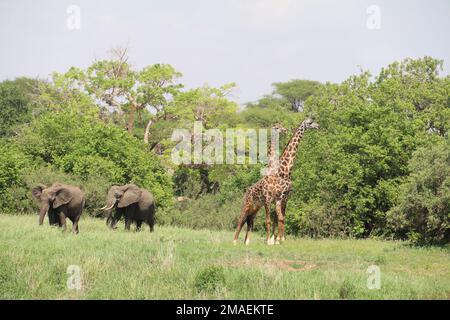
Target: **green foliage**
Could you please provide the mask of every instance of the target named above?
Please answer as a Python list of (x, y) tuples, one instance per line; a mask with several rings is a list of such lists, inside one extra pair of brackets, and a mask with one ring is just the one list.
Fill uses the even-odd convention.
[(295, 128), (298, 124), (304, 117), (301, 113), (294, 113), (278, 105), (270, 108), (259, 108), (251, 107), (246, 109), (239, 113), (239, 119), (241, 124), (246, 127), (253, 128), (269, 128), (275, 123), (281, 123), (287, 128)]
[(165, 171), (154, 154), (147, 151), (143, 143), (115, 126), (97, 121), (87, 119), (70, 114), (55, 113), (43, 115), (24, 130), (19, 139), (20, 144), (25, 153), (38, 161), (52, 165), (66, 173), (74, 175), (85, 181), (97, 177), (104, 177), (112, 183), (121, 184), (132, 182), (150, 190), (154, 195), (158, 206), (166, 206), (171, 202), (172, 190), (171, 182)]
[(167, 109), (167, 112), (178, 119), (191, 124), (194, 121), (201, 121), (205, 128), (214, 128), (219, 127), (228, 121), (226, 119), (235, 115), (238, 108), (237, 104), (231, 101), (226, 97), (231, 90), (235, 87), (235, 83), (230, 83), (217, 88), (211, 87), (207, 85), (194, 89), (179, 93)]
[(183, 167), (179, 167), (174, 173), (172, 177), (174, 184), (174, 191), (175, 195), (188, 197), (189, 198), (196, 198), (202, 192), (200, 174), (199, 170), (196, 170), (185, 166)]
[(225, 285), (225, 276), (224, 272), (223, 267), (219, 266), (208, 266), (198, 272), (195, 278), (194, 282), (194, 286), (196, 290), (200, 292), (203, 291), (214, 291)]
[[(320, 236), (363, 236), (383, 234), (386, 226), (386, 212), (396, 204), (399, 196), (399, 186), (409, 172), (408, 163), (414, 150), (429, 140), (433, 140), (437, 135), (446, 134), (447, 127), (430, 129), (430, 114), (434, 113), (434, 108), (443, 108), (442, 103), (448, 99), (448, 92), (440, 90), (421, 91), (417, 93), (411, 89), (417, 82), (425, 81), (427, 87), (438, 88), (448, 80), (436, 76), (422, 77), (423, 70), (428, 70), (432, 74), (436, 74), (437, 70), (432, 69), (440, 65), (433, 60), (407, 61), (398, 64), (391, 65), (372, 83), (367, 73), (352, 77), (340, 85), (328, 84), (316, 95), (306, 102), (306, 110), (315, 117), (322, 128), (316, 132), (308, 132), (300, 145), (297, 162), (292, 175), (293, 187), (287, 218), (290, 231), (301, 235)], [(420, 95), (420, 101), (427, 101), (428, 111), (414, 105)], [(409, 73), (395, 73), (399, 69), (407, 69)], [(394, 91), (386, 89), (385, 81), (389, 82), (388, 88), (395, 87)], [(403, 93), (401, 99), (397, 97), (399, 92)], [(386, 73), (394, 76), (385, 77)]]
[(346, 279), (342, 282), (342, 283), (339, 288), (339, 298), (342, 299), (349, 299), (354, 298), (355, 294), (355, 286), (350, 280)]
[[(230, 83), (217, 88), (208, 86), (182, 91), (178, 80), (182, 75), (169, 64), (154, 64), (135, 71), (127, 61), (126, 50), (114, 50), (112, 59), (97, 61), (85, 70), (73, 68), (63, 75), (55, 73), (51, 84), (23, 78), (0, 83), (0, 135), (18, 136), (0, 143), (0, 211), (22, 213), (36, 209), (28, 194), (31, 184), (48, 180), (49, 185), (55, 180), (82, 185), (87, 195), (89, 211), (96, 215), (95, 208), (101, 206), (109, 185), (133, 182), (153, 191), (159, 207), (165, 207), (157, 216), (159, 223), (197, 228), (232, 229), (239, 213), (243, 192), (260, 178), (261, 165), (189, 165), (177, 166), (171, 162), (171, 151), (176, 142), (170, 140), (174, 128), (193, 130), (193, 121), (201, 121), (205, 129), (218, 128), (223, 134), (227, 128), (269, 128), (277, 121), (287, 128), (295, 128), (306, 115), (313, 117), (321, 126), (320, 130), (307, 132), (300, 145), (292, 176), (293, 185), (287, 209), (287, 230), (290, 234), (317, 237), (345, 237), (392, 236), (424, 243), (440, 243), (448, 241), (448, 180), (445, 144), (450, 124), (450, 76), (441, 77), (443, 62), (434, 58), (408, 59), (390, 64), (374, 77), (367, 72), (356, 75), (339, 84), (326, 84), (305, 80), (295, 80), (274, 84), (274, 91), (242, 110), (227, 97), (236, 84)], [(172, 195), (185, 197), (189, 200), (172, 204)], [(259, 214), (255, 229), (261, 228), (263, 214)], [(280, 139), (280, 147), (287, 143), (290, 133)], [(139, 141), (144, 134), (145, 145)]]
[(68, 81), (61, 76), (55, 73), (53, 76), (53, 82), (49, 83), (41, 83), (39, 87), (39, 93), (37, 100), (38, 107), (36, 111), (37, 115), (49, 112), (57, 112), (68, 113), (86, 118), (95, 119), (99, 117), (100, 112), (93, 99), (87, 94), (77, 88), (72, 87), (68, 82)]
[[(155, 118), (165, 115), (165, 108), (171, 98), (177, 94), (182, 85), (175, 83), (182, 74), (174, 69), (170, 64), (156, 64), (145, 67), (141, 70), (134, 70), (128, 62), (127, 51), (125, 47), (112, 50), (112, 58), (108, 60), (100, 60), (95, 62), (85, 70), (72, 67), (64, 74), (55, 73), (53, 79), (56, 87), (68, 90), (77, 90), (88, 95), (97, 102), (104, 117), (109, 118), (120, 115), (117, 120), (124, 122), (129, 133), (133, 133), (137, 113), (141, 117), (151, 109), (156, 114)], [(127, 119), (123, 118), (122, 114), (126, 114)], [(110, 113), (112, 108), (116, 113)]]
[(450, 144), (448, 139), (443, 139), (439, 143), (429, 146), (420, 148), (414, 152), (413, 156), (409, 163), (410, 174), (401, 188), (398, 205), (392, 208), (388, 213), (388, 225), (394, 234), (404, 239), (407, 238), (419, 244), (448, 243), (450, 240)]
[(18, 78), (12, 81), (11, 80), (7, 80), (0, 83), (0, 136), (8, 136), (12, 135), (17, 125), (29, 122), (32, 118), (32, 113), (35, 106), (34, 97), (37, 94), (40, 81), (22, 77), (24, 78)]
[(27, 169), (30, 167), (30, 159), (16, 146), (6, 141), (0, 141), (0, 211), (7, 213), (21, 213), (24, 211), (19, 207), (15, 205), (21, 202), (28, 197), (16, 192), (22, 185), (22, 180), (23, 176), (29, 173)]
[(236, 224), (236, 220), (242, 203), (242, 198), (240, 194), (235, 194), (232, 198), (225, 200), (221, 199), (221, 194), (204, 194), (196, 200), (190, 199), (184, 201), (178, 202), (171, 207), (157, 213), (156, 218), (158, 224), (177, 226), (181, 226), (193, 229), (230, 230), (232, 230)]
[(83, 179), (78, 176), (64, 172), (52, 166), (37, 166), (29, 171), (27, 174), (22, 177), (23, 183), (21, 187), (14, 190), (14, 194), (19, 195), (20, 199), (23, 199), (16, 205), (21, 207), (21, 211), (26, 214), (32, 212), (36, 212), (37, 214), (38, 203), (30, 198), (31, 194), (30, 190), (39, 183), (49, 186), (55, 182), (59, 182), (79, 186), (83, 192), (86, 200), (85, 209), (88, 214), (96, 216), (103, 213), (96, 210), (105, 205), (105, 200), (109, 187), (112, 183), (106, 176), (91, 176), (86, 179)]

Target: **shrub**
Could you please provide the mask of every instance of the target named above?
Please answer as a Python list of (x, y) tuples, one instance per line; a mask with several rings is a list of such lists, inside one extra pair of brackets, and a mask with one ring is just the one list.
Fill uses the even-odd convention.
[(157, 206), (164, 207), (170, 204), (172, 200), (172, 183), (156, 155), (148, 151), (143, 143), (116, 126), (109, 124), (105, 124), (97, 120), (82, 117), (69, 113), (48, 113), (35, 120), (29, 128), (25, 128), (18, 139), (23, 151), (38, 162), (42, 162), (77, 178), (83, 184), (91, 179), (97, 179), (103, 177), (99, 182), (110, 182), (102, 187), (106, 189), (112, 184), (123, 184), (132, 182), (149, 190), (154, 194)]
[(224, 272), (223, 267), (219, 266), (210, 266), (201, 270), (197, 273), (194, 281), (194, 285), (195, 289), (199, 292), (204, 291), (214, 291), (218, 289), (225, 284), (225, 276)]
[(214, 195), (209, 194), (202, 196), (196, 200), (189, 200), (176, 203), (173, 207), (167, 208), (157, 213), (156, 219), (159, 224), (172, 225), (180, 226), (194, 229), (231, 230), (235, 225), (237, 216), (239, 215), (242, 198), (238, 196), (221, 204), (218, 194)]
[(6, 80), (0, 83), (0, 136), (4, 135), (9, 136), (13, 135), (16, 127), (21, 124), (29, 122), (32, 117), (32, 111), (36, 106), (35, 98), (33, 97), (37, 94), (40, 81), (23, 77), (12, 80)]
[(443, 140), (438, 144), (421, 148), (416, 151), (409, 163), (410, 175), (401, 187), (401, 192), (398, 205), (392, 208), (388, 213), (388, 225), (394, 235), (404, 239), (406, 238), (418, 244), (433, 244), (448, 243), (450, 240), (450, 147), (449, 138)]
[(86, 200), (85, 213), (96, 216), (103, 214), (96, 210), (104, 205), (107, 191), (111, 183), (104, 177), (96, 176), (92, 176), (85, 180), (73, 175), (61, 171), (51, 166), (28, 166), (22, 173), (17, 181), (1, 192), (0, 203), (0, 212), (10, 214), (22, 214), (37, 213), (39, 203), (32, 198), (31, 189), (39, 183), (49, 186), (55, 182), (59, 182), (79, 186), (83, 192)]
[(365, 237), (373, 235), (383, 235), (386, 230), (387, 212), (396, 204), (400, 194), (400, 186), (411, 170), (407, 165), (414, 151), (429, 141), (447, 134), (449, 119), (448, 107), (449, 77), (439, 77), (439, 68), (441, 62), (428, 58), (414, 60), (409, 59), (387, 66), (373, 82), (368, 72), (352, 77), (340, 84), (328, 84), (319, 89), (320, 93), (308, 99), (304, 107), (308, 114), (312, 114), (321, 127), (318, 131), (306, 133), (299, 147), (296, 164), (292, 173), (293, 184), (288, 209), (291, 223), (289, 227), (293, 232), (315, 236), (340, 236)]
[[(28, 173), (27, 167), (29, 169), (31, 161), (25, 154), (21, 152), (19, 148), (10, 142), (4, 140), (0, 142), (0, 211), (6, 213), (14, 213), (16, 209), (21, 207), (15, 205), (24, 201), (24, 195), (17, 191), (23, 187), (23, 182), (22, 177)], [(20, 210), (19, 213), (23, 211), (24, 210)]]

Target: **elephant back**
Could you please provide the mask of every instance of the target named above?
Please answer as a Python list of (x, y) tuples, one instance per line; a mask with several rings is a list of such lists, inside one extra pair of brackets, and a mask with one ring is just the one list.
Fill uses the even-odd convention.
[(52, 188), (62, 188), (67, 189), (71, 196), (71, 201), (67, 204), (69, 208), (77, 208), (81, 205), (84, 206), (85, 198), (84, 200), (84, 195), (81, 189), (77, 186), (66, 184), (61, 183), (57, 182), (52, 185)]
[(141, 188), (141, 198), (139, 202), (139, 206), (141, 209), (145, 209), (149, 207), (154, 207), (155, 203), (154, 202), (154, 198), (152, 193), (147, 190), (143, 188)]

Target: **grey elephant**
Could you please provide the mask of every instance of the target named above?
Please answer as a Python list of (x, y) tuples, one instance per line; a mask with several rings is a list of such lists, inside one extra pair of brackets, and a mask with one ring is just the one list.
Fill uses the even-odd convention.
[(107, 204), (101, 209), (105, 211), (107, 218), (106, 224), (113, 229), (115, 229), (117, 222), (121, 219), (122, 215), (125, 219), (125, 229), (130, 231), (130, 226), (132, 222), (136, 222), (136, 231), (140, 230), (142, 222), (146, 222), (150, 228), (150, 232), (153, 232), (155, 221), (155, 204), (153, 196), (150, 192), (133, 184), (128, 184), (120, 186), (112, 186), (109, 191), (107, 197)]
[(48, 187), (42, 184), (40, 184), (32, 188), (32, 194), (36, 199), (40, 201), (39, 221), (39, 225), (43, 224), (44, 217), (48, 213), (50, 225), (57, 225), (61, 227), (66, 231), (66, 218), (69, 218), (72, 222), (72, 232), (77, 233), (79, 232), (78, 223), (85, 204), (85, 199), (82, 191), (76, 186), (59, 183), (54, 183), (52, 186)]

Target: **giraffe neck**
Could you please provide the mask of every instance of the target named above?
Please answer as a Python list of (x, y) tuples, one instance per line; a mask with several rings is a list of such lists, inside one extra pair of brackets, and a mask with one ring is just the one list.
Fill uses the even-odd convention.
[(285, 178), (289, 178), (294, 164), (295, 159), (299, 144), (304, 134), (306, 128), (304, 123), (302, 122), (298, 128), (297, 128), (289, 142), (285, 148), (279, 161), (280, 165), (278, 171), (278, 175)]
[(276, 131), (272, 129), (271, 134), (271, 139), (270, 143), (268, 147), (268, 158), (267, 169), (266, 174), (269, 175), (276, 173), (278, 168), (279, 163), (278, 158), (277, 151), (279, 143), (279, 136)]

